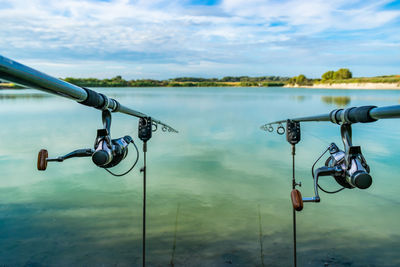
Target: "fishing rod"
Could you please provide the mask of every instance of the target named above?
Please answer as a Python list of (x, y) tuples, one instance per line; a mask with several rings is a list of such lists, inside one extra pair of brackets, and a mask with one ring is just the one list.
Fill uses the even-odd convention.
[[(42, 91), (77, 101), (80, 104), (95, 108), (102, 111), (102, 118), (103, 128), (98, 129), (93, 148), (86, 148), (73, 151), (65, 155), (54, 158), (49, 158), (47, 149), (40, 150), (38, 154), (37, 166), (38, 170), (43, 171), (47, 169), (48, 162), (63, 162), (64, 160), (76, 157), (91, 157), (94, 164), (104, 169), (111, 174), (115, 176), (123, 176), (129, 173), (137, 164), (139, 157), (139, 151), (131, 136), (127, 135), (123, 137), (115, 139), (111, 139), (111, 112), (118, 112), (139, 118), (138, 131), (138, 137), (143, 143), (143, 166), (140, 170), (143, 175), (143, 199), (142, 262), (144, 267), (146, 263), (146, 189), (147, 167), (146, 163), (147, 143), (151, 138), (153, 133), (160, 127), (163, 132), (172, 132), (177, 133), (179, 132), (167, 124), (148, 115), (132, 109), (120, 104), (117, 100), (110, 98), (105, 95), (84, 87), (80, 87), (48, 75), (0, 55), (0, 78), (31, 88), (37, 89)], [(136, 159), (132, 166), (122, 174), (117, 174), (108, 169), (116, 166), (127, 156), (129, 144), (133, 144), (136, 150)]]
[[(151, 117), (138, 111), (129, 108), (121, 104), (116, 99), (109, 98), (105, 95), (84, 87), (80, 87), (67, 82), (48, 75), (0, 55), (0, 78), (31, 88), (37, 89), (42, 91), (60, 96), (74, 100), (81, 104), (102, 110), (108, 109), (114, 112), (118, 112), (144, 119)], [(167, 124), (160, 121), (154, 118), (150, 118), (153, 124), (162, 126), (162, 131), (166, 131), (178, 133), (179, 132)]]
[[(321, 200), (318, 190), (331, 194), (337, 193), (345, 189), (366, 189), (370, 187), (372, 183), (372, 178), (370, 174), (370, 168), (361, 151), (361, 146), (354, 146), (352, 140), (352, 130), (351, 125), (355, 123), (370, 123), (381, 119), (400, 118), (400, 105), (382, 107), (370, 106), (352, 107), (345, 109), (336, 109), (326, 114), (275, 121), (262, 125), (261, 129), (268, 132), (274, 132), (273, 125), (277, 125), (276, 132), (280, 135), (286, 134), (286, 140), (292, 145), (292, 186), (291, 197), (293, 209), (293, 230), (294, 266), (297, 266), (296, 243), (296, 211), (302, 211), (304, 202), (310, 202), (319, 203)], [(295, 176), (295, 146), (300, 142), (301, 136), (300, 122), (326, 122), (324, 121), (340, 125), (340, 132), (342, 140), (345, 149), (341, 151), (335, 143), (331, 143), (317, 160), (313, 164), (311, 170), (313, 181), (314, 196), (310, 197), (302, 197), (301, 193), (296, 187), (301, 187), (301, 182), (297, 183)], [(334, 191), (329, 191), (321, 187), (318, 182), (321, 176), (331, 176), (342, 187)], [(325, 160), (325, 165), (314, 170), (315, 164), (329, 151), (330, 156)]]

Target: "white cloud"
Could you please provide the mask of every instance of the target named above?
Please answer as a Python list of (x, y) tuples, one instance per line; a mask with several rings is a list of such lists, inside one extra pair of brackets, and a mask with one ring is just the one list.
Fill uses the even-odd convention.
[(233, 0), (224, 0), (222, 3), (222, 8), (232, 15), (243, 17), (264, 19), (267, 22), (281, 21), (293, 26), (302, 26), (306, 29), (313, 28), (317, 31), (321, 31), (325, 29), (348, 30), (368, 29), (381, 26), (391, 21), (400, 16), (400, 11), (394, 11), (380, 10), (383, 5), (391, 1), (369, 1), (347, 0), (335, 0), (331, 1), (321, 0), (315, 0), (301, 1), (297, 0), (285, 1), (274, 1), (252, 0), (247, 1)]
[[(380, 29), (400, 18), (400, 11), (382, 9), (388, 1), (376, 1), (312, 0), (306, 1), (224, 0), (219, 5), (201, 8), (185, 5), (181, 1), (143, 0), (134, 1), (118, 0), (106, 2), (76, 0), (54, 1), (34, 0), (28, 1), (22, 0), (2, 1), (0, 3), (0, 51), (6, 56), (17, 56), (21, 59), (78, 60), (86, 59), (90, 61), (124, 60), (144, 64), (176, 64), (184, 69), (189, 66), (203, 66), (203, 62), (219, 63), (222, 68), (226, 64), (240, 64), (247, 61), (249, 65), (243, 71), (251, 70), (252, 64), (290, 62), (288, 55), (300, 55), (298, 65), (304, 64), (310, 54), (316, 57), (326, 54), (327, 50), (332, 49), (331, 42), (325, 42), (326, 34), (337, 45), (335, 49), (345, 49), (344, 54), (353, 52), (348, 44), (357, 45), (355, 41), (341, 40), (341, 35), (361, 30)], [(393, 50), (400, 41), (393, 33), (393, 25), (384, 40), (379, 41), (393, 44)], [(361, 36), (362, 43), (373, 42), (365, 36)], [(325, 60), (320, 57), (317, 62)]]

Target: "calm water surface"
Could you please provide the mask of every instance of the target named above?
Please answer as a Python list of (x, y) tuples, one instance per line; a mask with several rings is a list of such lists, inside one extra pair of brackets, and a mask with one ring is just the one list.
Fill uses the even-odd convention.
[[(290, 146), (281, 135), (260, 131), (259, 126), (268, 121), (297, 116), (325, 113), (338, 107), (374, 104), (378, 106), (399, 104), (400, 95), (398, 91), (319, 90), (276, 88), (98, 88), (126, 105), (147, 113), (172, 125), (179, 130), (179, 134), (156, 132), (148, 144), (148, 266), (185, 266), (290, 266), (292, 262), (291, 173)], [(50, 163), (46, 172), (36, 171), (36, 155), (41, 148), (48, 149), (50, 156), (58, 156), (79, 148), (92, 147), (97, 129), (101, 127), (101, 113), (68, 100), (31, 90), (16, 91), (2, 90), (0, 94), (0, 171), (0, 264), (7, 266), (133, 266), (141, 264), (142, 177), (138, 167), (130, 174), (121, 178), (114, 177), (92, 164), (91, 159), (71, 159), (61, 163)], [(367, 190), (347, 190), (335, 195), (321, 193), (322, 201), (318, 204), (307, 203), (304, 210), (298, 214), (298, 259), (301, 266), (400, 266), (400, 234), (399, 228), (400, 210), (400, 198), (398, 192), (400, 185), (400, 124), (398, 120), (382, 120), (375, 123), (353, 126), (353, 140), (355, 145), (360, 145), (371, 168), (374, 184)], [(302, 140), (297, 147), (297, 176), (303, 185), (301, 189), (304, 196), (312, 196), (311, 165), (332, 140), (341, 146), (339, 126), (329, 123), (303, 123)], [(113, 114), (112, 134), (114, 138), (130, 134), (137, 140), (137, 119), (120, 114)], [(135, 158), (131, 149), (128, 159), (115, 168), (116, 173), (126, 170)], [(337, 185), (328, 177), (320, 182), (328, 189), (336, 189)], [(172, 251), (176, 234), (176, 250)], [(260, 238), (263, 246), (261, 254)]]

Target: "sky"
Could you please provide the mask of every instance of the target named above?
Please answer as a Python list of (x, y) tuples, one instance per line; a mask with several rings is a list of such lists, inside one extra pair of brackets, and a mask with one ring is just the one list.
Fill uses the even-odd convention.
[(400, 74), (400, 1), (358, 0), (181, 0), (64, 0), (60, 1), (46, 0), (0, 0), (0, 55), (13, 59), (57, 77), (85, 77), (108, 78), (120, 75), (126, 79), (164, 79), (188, 76), (192, 77), (257, 76), (275, 75), (284, 76), (293, 76), (301, 74), (314, 78), (320, 77), (325, 71), (348, 67), (355, 76), (370, 76)]

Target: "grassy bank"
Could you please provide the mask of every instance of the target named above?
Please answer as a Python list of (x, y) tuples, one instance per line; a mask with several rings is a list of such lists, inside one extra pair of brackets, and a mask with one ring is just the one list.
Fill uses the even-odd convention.
[(184, 77), (165, 80), (144, 79), (134, 80), (124, 80), (121, 76), (117, 76), (110, 79), (82, 78), (73, 78), (69, 77), (64, 79), (65, 81), (79, 86), (90, 87), (269, 87), (284, 86), (289, 78), (285, 77), (274, 76), (252, 77), (245, 76), (235, 77), (225, 77), (221, 79), (213, 78), (205, 79), (207, 78)]
[[(75, 85), (83, 87), (284, 87), (324, 88), (341, 89), (400, 89), (400, 75), (391, 75), (372, 77), (351, 77), (351, 72), (349, 77), (330, 77), (327, 79), (323, 74), (322, 79), (310, 79), (302, 75), (291, 78), (275, 76), (251, 77), (246, 76), (234, 77), (229, 76), (221, 79), (213, 78), (208, 79), (204, 78), (199, 78), (187, 77), (164, 80), (143, 79), (139, 80), (124, 80), (120, 75), (110, 79), (82, 78), (65, 78), (64, 80)], [(24, 88), (13, 83), (0, 82), (0, 89), (17, 89)]]
[(325, 80), (316, 80), (315, 79), (314, 84), (335, 84), (356, 83), (361, 83), (359, 84), (366, 83), (400, 83), (400, 75), (389, 75), (387, 76), (367, 77), (358, 77), (346, 79)]
[(387, 87), (390, 89), (399, 89), (400, 85), (400, 75), (390, 75), (371, 77), (353, 77), (352, 72), (348, 69), (342, 68), (336, 71), (331, 70), (326, 72), (322, 74), (321, 79), (311, 79), (302, 74), (291, 78), (288, 80), (287, 87), (293, 86), (296, 87), (310, 87), (329, 88), (352, 89), (383, 89)]

